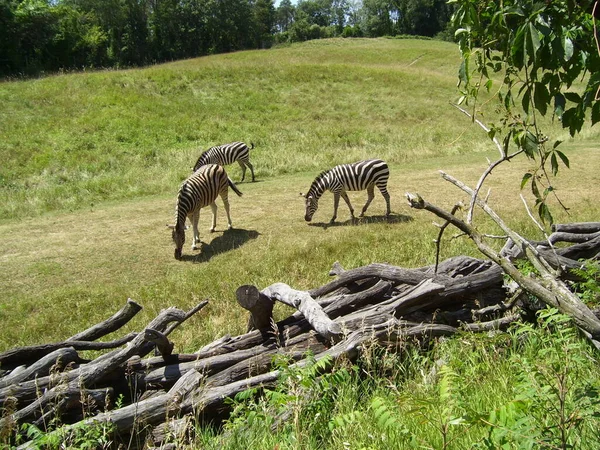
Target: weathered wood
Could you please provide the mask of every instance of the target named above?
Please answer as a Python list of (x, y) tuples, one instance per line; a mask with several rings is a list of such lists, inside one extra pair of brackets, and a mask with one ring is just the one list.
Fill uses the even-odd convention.
[(146, 386), (159, 387), (170, 387), (183, 375), (189, 371), (194, 370), (209, 376), (214, 374), (234, 365), (239, 362), (250, 360), (260, 354), (265, 354), (277, 348), (275, 344), (272, 345), (253, 347), (252, 348), (214, 356), (189, 362), (184, 362), (177, 364), (170, 364), (166, 366), (160, 367), (146, 373), (142, 372), (136, 378), (137, 382)]
[(400, 284), (405, 284), (416, 285), (424, 280), (428, 277), (419, 270), (411, 269), (406, 269), (385, 264), (374, 263), (366, 266), (344, 271), (337, 279), (319, 288), (313, 289), (307, 292), (311, 297), (316, 298), (321, 297), (332, 292), (341, 287), (353, 282), (369, 278), (376, 278), (385, 280)]
[[(138, 334), (124, 349), (99, 357), (92, 363), (81, 366), (77, 369), (61, 374), (61, 384), (66, 385), (70, 388), (78, 388), (91, 386), (99, 382), (104, 376), (117, 369), (133, 356), (146, 354), (151, 350), (143, 334)], [(13, 414), (14, 420), (21, 421), (23, 417), (29, 417), (45, 410), (47, 404), (51, 403), (58, 395), (56, 386), (51, 388), (52, 376), (43, 378), (0, 389), (0, 402), (2, 406), (9, 396), (16, 396), (20, 402), (31, 402), (29, 405)], [(169, 308), (164, 310), (154, 319), (150, 323), (148, 328), (163, 330), (173, 321), (181, 322), (186, 317), (186, 313), (175, 308)], [(39, 391), (51, 387), (40, 396), (36, 395)], [(4, 425), (6, 419), (2, 418), (0, 422), (0, 427)], [(64, 391), (64, 386), (57, 386)]]
[(144, 339), (149, 342), (153, 343), (163, 359), (167, 359), (171, 356), (174, 346), (163, 333), (153, 329), (148, 328), (144, 330)]
[(263, 294), (295, 308), (299, 310), (315, 330), (324, 337), (329, 340), (338, 340), (341, 336), (342, 331), (340, 327), (328, 317), (320, 306), (316, 302), (309, 293), (293, 289), (283, 283), (276, 283), (262, 290)]
[(177, 448), (177, 444), (166, 443), (165, 441), (169, 440), (174, 441), (179, 443), (189, 441), (193, 434), (195, 426), (193, 418), (189, 416), (185, 416), (178, 419), (170, 419), (154, 428), (151, 434), (152, 441), (156, 449), (165, 450)]
[(589, 241), (596, 238), (600, 236), (600, 232), (592, 233), (581, 233), (559, 232), (554, 232), (548, 237), (548, 241), (553, 244), (561, 242), (568, 243), (581, 243)]
[(119, 329), (133, 318), (142, 308), (138, 303), (131, 299), (128, 299), (124, 307), (108, 319), (82, 332), (70, 337), (70, 338), (65, 341), (94, 341), (110, 333)]
[(0, 388), (4, 388), (13, 384), (20, 383), (24, 381), (49, 375), (51, 371), (62, 372), (70, 363), (79, 363), (83, 362), (76, 350), (71, 346), (66, 348), (60, 348), (49, 354), (44, 356), (33, 364), (13, 374), (12, 373), (0, 379)]
[(74, 341), (65, 341), (56, 343), (36, 345), (34, 346), (20, 347), (6, 351), (0, 355), (0, 365), (3, 367), (12, 367), (16, 365), (28, 364), (41, 358), (59, 349), (71, 347), (77, 350), (101, 350), (118, 348), (134, 339), (138, 333), (131, 333), (123, 337), (112, 341), (106, 342)]
[(274, 302), (266, 295), (262, 294), (255, 286), (249, 285), (245, 285), (239, 287), (236, 291), (236, 297), (239, 305), (251, 313), (248, 324), (247, 331), (251, 331), (255, 329), (260, 330), (267, 330), (273, 328), (273, 319), (272, 315), (274, 306)]
[(551, 228), (553, 232), (583, 233), (595, 233), (600, 231), (600, 222), (586, 222), (582, 223), (577, 223), (557, 224), (553, 224)]

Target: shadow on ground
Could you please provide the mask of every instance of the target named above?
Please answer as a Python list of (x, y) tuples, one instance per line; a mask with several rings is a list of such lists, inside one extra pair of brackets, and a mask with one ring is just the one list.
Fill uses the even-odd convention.
[(182, 260), (197, 263), (207, 262), (214, 256), (236, 249), (248, 242), (259, 237), (260, 233), (254, 230), (236, 229), (235, 228), (224, 231), (222, 235), (215, 238), (208, 244), (202, 241), (199, 253), (193, 254), (186, 254), (182, 255)]
[(309, 223), (310, 226), (319, 227), (325, 229), (332, 227), (347, 226), (357, 225), (357, 226), (370, 224), (373, 223), (403, 223), (410, 222), (415, 219), (411, 216), (400, 214), (393, 214), (393, 213), (388, 216), (382, 215), (370, 216), (354, 219), (350, 219), (341, 222), (337, 221), (333, 223), (327, 222), (317, 222)]

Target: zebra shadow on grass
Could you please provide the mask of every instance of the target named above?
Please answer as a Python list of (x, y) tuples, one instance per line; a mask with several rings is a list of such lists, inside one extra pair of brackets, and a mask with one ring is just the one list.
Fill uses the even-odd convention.
[(201, 242), (199, 253), (183, 254), (182, 256), (182, 260), (197, 263), (201, 263), (209, 261), (214, 256), (234, 250), (240, 247), (249, 241), (259, 237), (260, 233), (254, 230), (249, 230), (233, 228), (224, 231), (221, 235), (216, 237), (208, 244), (205, 242)]
[(315, 222), (309, 223), (309, 226), (319, 227), (325, 229), (332, 227), (347, 226), (357, 226), (375, 223), (406, 223), (414, 220), (413, 216), (407, 216), (409, 215), (391, 213), (389, 216), (383, 215), (366, 216), (361, 218), (351, 219), (351, 218), (345, 221), (337, 221), (333, 223), (327, 222)]

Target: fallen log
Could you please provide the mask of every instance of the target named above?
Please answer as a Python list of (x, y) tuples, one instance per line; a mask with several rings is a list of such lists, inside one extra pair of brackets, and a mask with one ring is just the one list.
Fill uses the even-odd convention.
[(57, 343), (15, 348), (0, 354), (0, 367), (5, 368), (9, 368), (23, 364), (28, 364), (32, 361), (36, 361), (46, 355), (55, 351), (60, 348), (74, 347), (77, 350), (99, 350), (116, 348), (133, 339), (136, 335), (129, 335), (111, 342), (99, 343), (93, 343), (88, 341), (93, 341), (110, 333), (119, 329), (133, 318), (142, 308), (135, 301), (128, 299), (124, 307), (110, 318), (88, 329), (69, 338), (62, 342)]

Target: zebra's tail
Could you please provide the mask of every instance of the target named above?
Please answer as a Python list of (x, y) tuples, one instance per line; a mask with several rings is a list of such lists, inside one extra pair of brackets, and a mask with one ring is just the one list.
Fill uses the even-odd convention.
[(228, 177), (228, 184), (231, 189), (239, 196), (241, 197), (243, 194), (237, 187), (232, 180)]
[(250, 145), (249, 150), (255, 149), (254, 148), (255, 146), (253, 142), (251, 142)]

